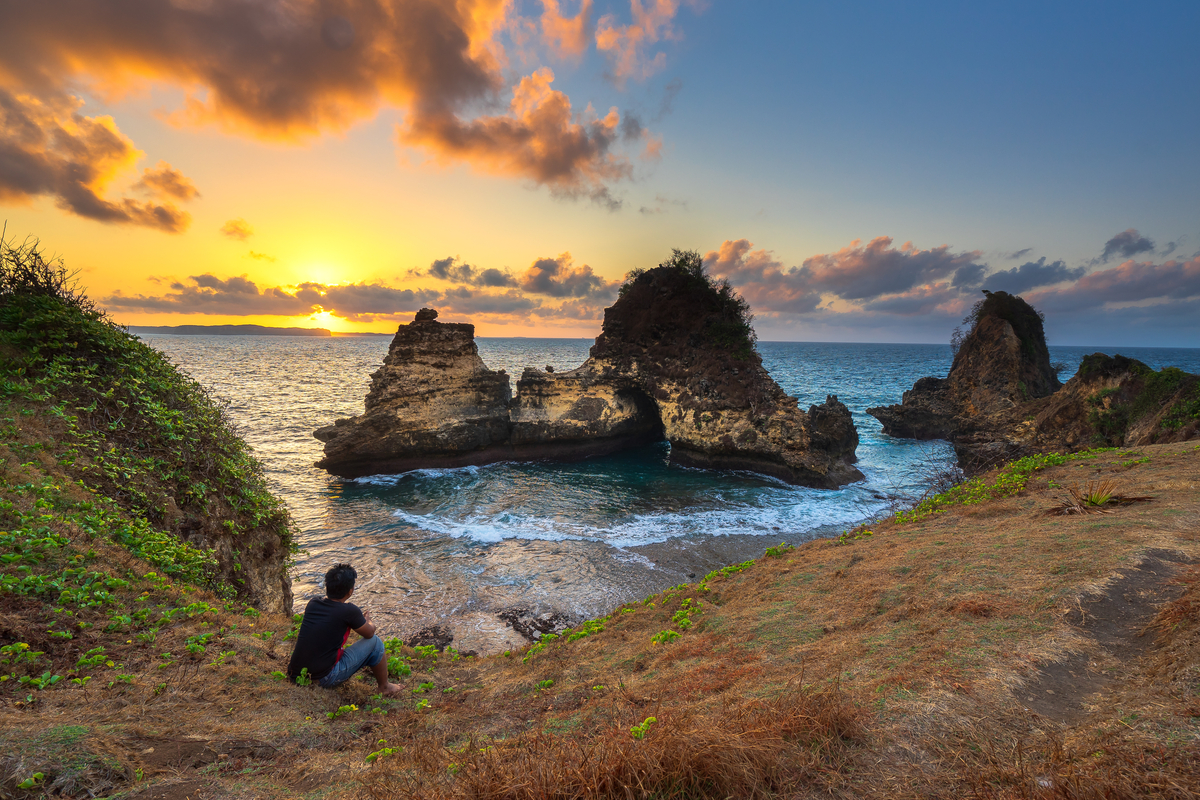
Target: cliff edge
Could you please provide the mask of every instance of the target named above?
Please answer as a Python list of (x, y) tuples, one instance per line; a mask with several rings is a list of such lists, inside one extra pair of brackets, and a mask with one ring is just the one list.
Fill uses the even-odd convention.
[(412, 323), (400, 326), (382, 368), (374, 374), (364, 414), (317, 430), (314, 435), (325, 443), (325, 457), (317, 465), (345, 477), (434, 466), (458, 466), (516, 459), (583, 458), (663, 439), (670, 441), (672, 460), (685, 465), (762, 472), (796, 484), (831, 488), (863, 478), (853, 466), (858, 439), (849, 410), (833, 396), (804, 412), (762, 367), (746, 303), (725, 284), (711, 281), (696, 253), (678, 253), (655, 269), (631, 274), (615, 304), (606, 310), (602, 331), (583, 366), (563, 373), (525, 368), (512, 396), (506, 373), (489, 370), (477, 353), (472, 325), (438, 323), (436, 310), (421, 310)]

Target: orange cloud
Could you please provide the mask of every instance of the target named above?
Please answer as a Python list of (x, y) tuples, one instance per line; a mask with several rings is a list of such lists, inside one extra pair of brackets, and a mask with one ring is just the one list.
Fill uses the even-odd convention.
[(239, 241), (245, 241), (254, 234), (254, 228), (242, 218), (227, 220), (218, 231), (229, 238)]
[(199, 192), (189, 178), (163, 161), (159, 161), (154, 169), (146, 168), (143, 172), (143, 177), (135, 184), (135, 188), (160, 197), (172, 197), (184, 201), (188, 201), (199, 197)]
[(1041, 290), (1029, 296), (1030, 301), (1045, 309), (1069, 311), (1100, 308), (1108, 304), (1136, 303), (1154, 300), (1179, 300), (1200, 297), (1200, 253), (1188, 260), (1170, 260), (1160, 264), (1128, 260), (1115, 267), (1087, 274), (1067, 287)]
[[(415, 287), (397, 288), (374, 281), (333, 285), (309, 280), (293, 286), (263, 286), (245, 274), (224, 279), (209, 273), (171, 281), (161, 294), (126, 294), (118, 290), (98, 302), (116, 312), (240, 317), (255, 316), (300, 317), (322, 312), (353, 323), (408, 321), (415, 310), (427, 306), (468, 318), (481, 316), (499, 322), (526, 322), (532, 313), (544, 319), (586, 321), (599, 318), (604, 300), (615, 286), (594, 275), (588, 266), (573, 268), (568, 253), (556, 259), (539, 259), (524, 276), (521, 288), (457, 285), (444, 290)], [(453, 258), (437, 262), (451, 270), (473, 269)]]
[(902, 293), (922, 284), (952, 275), (959, 270), (975, 268), (982, 254), (979, 250), (952, 253), (947, 244), (923, 251), (907, 241), (895, 249), (892, 237), (881, 236), (873, 239), (864, 247), (859, 239), (835, 253), (817, 255), (805, 260), (799, 273), (813, 287), (832, 292), (847, 300), (867, 300), (893, 293)]
[(613, 77), (619, 82), (628, 78), (645, 79), (665, 66), (665, 54), (660, 52), (649, 59), (646, 50), (663, 39), (678, 38), (671, 24), (679, 7), (679, 0), (649, 0), (648, 8), (641, 0), (631, 0), (632, 23), (628, 25), (617, 25), (613, 15), (605, 15), (600, 19), (596, 36), (597, 49), (608, 54), (612, 65)]
[(961, 274), (981, 275), (987, 266), (979, 263), (980, 251), (951, 252), (947, 245), (921, 251), (909, 241), (896, 248), (891, 237), (876, 237), (864, 247), (859, 239), (835, 253), (816, 255), (805, 260), (801, 267), (786, 267), (767, 250), (752, 250), (753, 246), (747, 239), (727, 240), (716, 250), (705, 255), (706, 266), (715, 274), (726, 279), (741, 291), (754, 308), (769, 312), (800, 314), (817, 311), (826, 296), (861, 305), (865, 310), (907, 314), (926, 313), (933, 309), (956, 309), (962, 304), (959, 283), (948, 280)]
[[(108, 186), (121, 174), (131, 171), (142, 154), (108, 116), (86, 117), (76, 111), (83, 103), (68, 96), (53, 96), (46, 101), (27, 94), (14, 94), (0, 87), (0, 201), (27, 201), (39, 196), (50, 196), (62, 209), (82, 217), (104, 222), (145, 226), (178, 233), (188, 226), (191, 216), (169, 202), (143, 202), (129, 198), (106, 199)], [(163, 162), (153, 170), (147, 170), (138, 187), (154, 194), (187, 200), (195, 196), (195, 189), (185, 177)], [(177, 194), (189, 186), (191, 194)]]
[(554, 52), (561, 57), (580, 58), (587, 51), (593, 33), (592, 11), (592, 0), (583, 0), (579, 12), (573, 17), (563, 17), (558, 0), (542, 0), (544, 10), (540, 20), (544, 38)]
[(632, 170), (628, 160), (609, 151), (618, 138), (619, 115), (614, 107), (603, 117), (599, 117), (588, 107), (581, 116), (573, 114), (569, 97), (550, 87), (555, 74), (544, 66), (520, 81), (514, 89), (508, 115), (480, 118), (466, 123), (453, 113), (432, 113), (419, 116), (397, 131), (402, 142), (427, 147), (442, 161), (465, 160), (492, 174), (530, 177), (559, 196), (589, 196), (614, 208), (620, 204), (608, 192), (607, 183), (631, 176)]
[[(212, 124), (260, 138), (294, 140), (346, 128), (390, 105), (405, 111), (401, 140), (427, 149), (438, 161), (461, 161), (488, 173), (530, 178), (560, 195), (584, 195), (607, 200), (607, 184), (630, 177), (629, 164), (611, 152), (617, 116), (574, 115), (567, 96), (550, 88), (553, 73), (540, 69), (517, 83), (509, 113), (496, 116), (478, 115), (475, 109), (488, 107), (505, 87), (506, 52), (498, 37), (515, 13), (510, 0), (293, 0), (283, 3), (236, 0), (126, 0), (120, 3), (98, 3), (94, 0), (6, 3), (0, 34), (0, 82), (43, 98), (64, 97), (81, 84), (106, 97), (149, 83), (161, 83), (185, 89), (185, 103), (169, 117), (178, 124)], [(590, 0), (586, 0), (578, 16), (563, 18), (556, 1), (545, 5), (544, 34), (565, 51), (574, 52), (590, 26)], [(661, 2), (644, 12), (636, 2), (641, 28), (662, 34)]]

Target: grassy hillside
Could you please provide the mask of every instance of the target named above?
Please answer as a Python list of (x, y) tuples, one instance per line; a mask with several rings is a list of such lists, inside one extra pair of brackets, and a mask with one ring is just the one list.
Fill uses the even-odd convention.
[(229, 543), (275, 525), (281, 551), (288, 547), (284, 513), (266, 493), (244, 445), (219, 424), (219, 408), (154, 354), (108, 323), (82, 300), (1, 292), (4, 435), (0, 445), (0, 796), (183, 798), (680, 798), (781, 797), (1190, 798), (1200, 790), (1200, 447), (1179, 444), (1024, 459), (931, 498), (884, 522), (795, 548), (773, 546), (760, 558), (664, 591), (520, 651), (480, 660), (389, 642), (391, 674), (407, 689), (399, 700), (374, 696), (374, 682), (358, 678), (333, 691), (282, 681), (295, 620), (280, 609), (254, 608), (220, 551), (185, 543), (171, 521), (209, 513)]
[(49, 502), (62, 505), (150, 563), (163, 573), (272, 610), (290, 610), (290, 589), (286, 569), (293, 540), (287, 512), (266, 488), (261, 467), (229, 424), (221, 405), (159, 353), (111, 322), (75, 289), (60, 263), (46, 262), (34, 241), (17, 247), (7, 241), (0, 249), (0, 441), (6, 442), (5, 464), (22, 465), (10, 480), (35, 481)]

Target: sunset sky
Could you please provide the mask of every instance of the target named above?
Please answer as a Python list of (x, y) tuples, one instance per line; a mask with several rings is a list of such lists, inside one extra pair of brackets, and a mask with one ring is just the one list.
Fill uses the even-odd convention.
[(389, 332), (423, 306), (439, 308), (443, 320), (475, 322), (479, 335), (594, 336), (625, 272), (663, 261), (673, 247), (701, 251), (713, 274), (727, 278), (749, 299), (763, 340), (943, 342), (984, 288), (1020, 293), (1045, 313), (1052, 344), (1200, 346), (1200, 2), (752, 2), (656, 0), (0, 0), (0, 213), (10, 238), (40, 237), (119, 323), (157, 325), (239, 323)]

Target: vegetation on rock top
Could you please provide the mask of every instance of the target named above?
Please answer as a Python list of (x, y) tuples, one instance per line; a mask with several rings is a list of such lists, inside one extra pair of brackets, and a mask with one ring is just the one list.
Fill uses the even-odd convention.
[(706, 344), (730, 351), (740, 360), (747, 360), (753, 352), (757, 341), (757, 335), (753, 328), (753, 315), (747, 301), (735, 291), (727, 279), (716, 279), (709, 275), (704, 265), (702, 256), (697, 251), (673, 249), (670, 257), (653, 269), (635, 269), (629, 272), (618, 293), (622, 299), (639, 286), (650, 286), (660, 271), (684, 277), (682, 283), (672, 287), (672, 292), (686, 297), (696, 313), (704, 317), (703, 336)]
[(956, 354), (960, 343), (971, 333), (983, 318), (993, 316), (1009, 322), (1021, 343), (1022, 353), (1029, 359), (1033, 360), (1041, 356), (1049, 359), (1044, 330), (1044, 314), (1038, 311), (1022, 298), (1003, 291), (991, 292), (983, 289), (985, 297), (975, 303), (963, 320), (963, 325), (968, 327), (965, 333), (957, 328), (952, 336), (952, 345)]
[(1112, 445), (1122, 445), (1128, 429), (1149, 417), (1160, 417), (1161, 429), (1176, 431), (1188, 426), (1196, 426), (1200, 420), (1200, 377), (1169, 366), (1157, 372), (1140, 361), (1119, 355), (1111, 356), (1097, 352), (1083, 358), (1078, 373), (1081, 380), (1090, 381), (1132, 375), (1134, 379), (1122, 381), (1120, 385), (1100, 390), (1088, 399), (1088, 420), (1095, 430), (1099, 440)]

